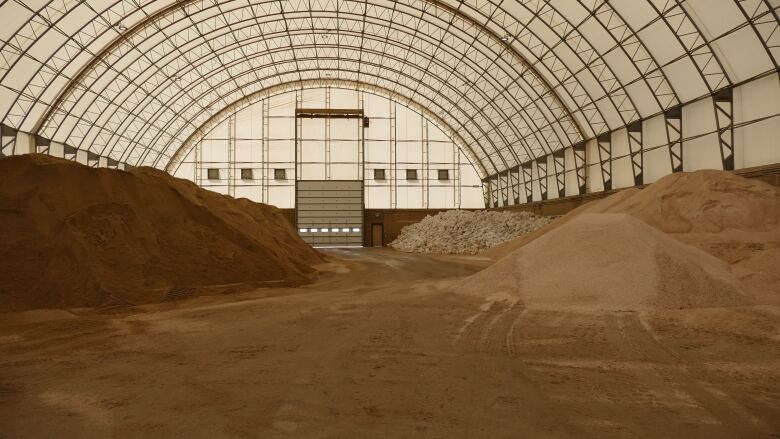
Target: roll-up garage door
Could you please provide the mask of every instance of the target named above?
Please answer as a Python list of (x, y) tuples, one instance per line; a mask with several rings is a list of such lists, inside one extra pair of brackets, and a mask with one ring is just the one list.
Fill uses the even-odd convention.
[(314, 246), (362, 246), (363, 240), (362, 230), (364, 205), (363, 200), (363, 182), (359, 180), (355, 181), (331, 180), (298, 180), (296, 188), (296, 216), (299, 233), (306, 242)]

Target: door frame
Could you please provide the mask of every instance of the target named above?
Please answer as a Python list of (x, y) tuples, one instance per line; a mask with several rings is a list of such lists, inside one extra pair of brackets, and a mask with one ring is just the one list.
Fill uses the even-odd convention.
[[(384, 247), (384, 224), (382, 223), (371, 223), (371, 247)], [(374, 228), (375, 226), (379, 226), (380, 230), (380, 239), (381, 241), (379, 246), (375, 245), (374, 240)]]

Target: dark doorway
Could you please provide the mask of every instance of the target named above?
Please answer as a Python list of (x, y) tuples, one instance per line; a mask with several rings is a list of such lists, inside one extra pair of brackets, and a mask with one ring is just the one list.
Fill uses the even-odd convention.
[(383, 247), (383, 224), (372, 224), (372, 242), (371, 240), (372, 247)]

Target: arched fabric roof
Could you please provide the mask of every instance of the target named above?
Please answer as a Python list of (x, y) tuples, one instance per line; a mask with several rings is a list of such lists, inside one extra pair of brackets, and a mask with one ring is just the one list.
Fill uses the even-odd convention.
[(350, 0), (127, 0), (121, 1), (5, 0), (0, 7), (0, 116), (4, 125), (129, 163), (165, 168), (179, 147), (218, 111), (269, 87), (310, 80), (343, 80), (379, 87), (429, 109), (463, 139), (486, 174), (492, 174), (775, 70), (780, 59), (779, 3), (775, 0)]

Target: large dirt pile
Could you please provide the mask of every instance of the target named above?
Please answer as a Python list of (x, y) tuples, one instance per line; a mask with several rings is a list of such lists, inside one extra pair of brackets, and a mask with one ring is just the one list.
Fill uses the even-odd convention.
[(551, 218), (538, 216), (528, 212), (448, 210), (433, 216), (426, 216), (421, 222), (404, 227), (397, 239), (389, 245), (404, 252), (433, 253), (464, 253), (473, 254), (477, 252), (517, 238), (541, 227), (550, 222)]
[(517, 300), (529, 307), (596, 310), (638, 310), (652, 308), (685, 308), (742, 305), (752, 302), (741, 293), (739, 283), (730, 273), (726, 263), (694, 247), (685, 244), (635, 218), (625, 214), (582, 214), (520, 248), (486, 269), (468, 278), (459, 288), (459, 292), (485, 297)]
[[(497, 258), (508, 257), (518, 250), (568, 224), (583, 215), (594, 214), (628, 214), (679, 241), (704, 251), (728, 264), (726, 270), (740, 280), (746, 292), (761, 303), (780, 303), (780, 259), (780, 189), (760, 181), (737, 176), (730, 172), (707, 170), (669, 175), (644, 189), (630, 189), (619, 192), (607, 198), (584, 205), (538, 231), (490, 250), (486, 254)], [(581, 246), (580, 240), (573, 240), (569, 246)]]
[(747, 290), (762, 302), (780, 303), (780, 213), (780, 189), (759, 180), (743, 178), (728, 172), (718, 171), (699, 171), (692, 173), (675, 174), (664, 178), (631, 196), (609, 205), (607, 199), (595, 204), (587, 212), (624, 212), (632, 215), (684, 242), (697, 247), (729, 263), (735, 275), (743, 281)]
[[(703, 170), (694, 172), (670, 174), (642, 190), (633, 188), (621, 191), (604, 199), (591, 202), (572, 211), (540, 232), (544, 233), (584, 213), (624, 213), (632, 215), (665, 232), (673, 234), (679, 239), (693, 238), (697, 235), (705, 234), (714, 239), (718, 233), (722, 239), (749, 241), (754, 238), (760, 241), (776, 241), (780, 236), (780, 189), (756, 179), (747, 179), (726, 171)], [(734, 250), (720, 245), (725, 253)], [(714, 245), (711, 250), (717, 253), (719, 245)], [(504, 248), (513, 248), (512, 242)]]
[(170, 294), (201, 286), (233, 283), (294, 285), (311, 281), (312, 265), (322, 261), (322, 256), (303, 242), (277, 208), (202, 190), (192, 183), (151, 168), (138, 168), (129, 172), (90, 168), (73, 162), (40, 155), (6, 157), (0, 160), (0, 311), (42, 308), (95, 306), (115, 304), (136, 304), (160, 301)]

